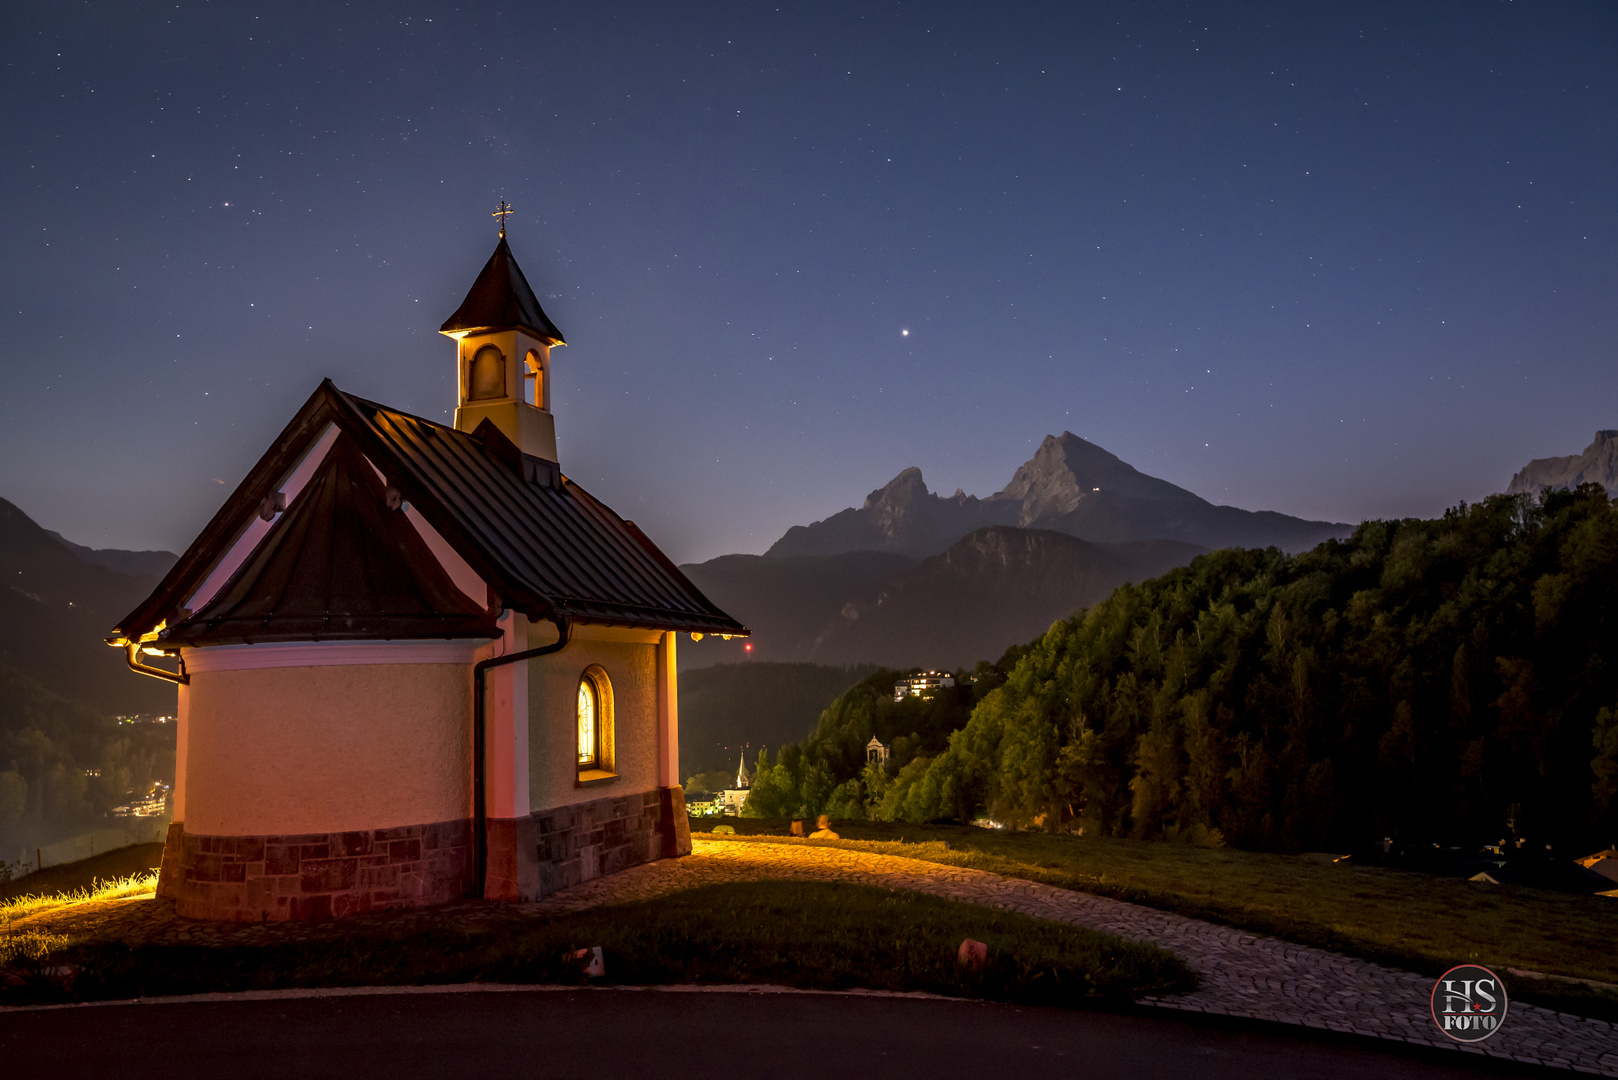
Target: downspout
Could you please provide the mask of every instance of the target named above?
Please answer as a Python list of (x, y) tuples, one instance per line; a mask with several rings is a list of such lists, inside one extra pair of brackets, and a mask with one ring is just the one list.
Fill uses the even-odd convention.
[(485, 769), (486, 749), (486, 695), (485, 672), (490, 669), (559, 652), (569, 643), (571, 624), (566, 614), (554, 616), (549, 620), (558, 628), (558, 641), (548, 645), (483, 660), (474, 665), (473, 742), (473, 836), (474, 860), (472, 882), (474, 899), (483, 899), (485, 895), (488, 853)]
[(136, 672), (182, 685), (188, 685), (189, 677), (185, 670), (183, 658), (179, 659), (179, 672), (171, 672), (158, 667), (141, 662), (138, 657), (141, 646), (138, 641), (125, 642), (126, 656), (129, 667)]

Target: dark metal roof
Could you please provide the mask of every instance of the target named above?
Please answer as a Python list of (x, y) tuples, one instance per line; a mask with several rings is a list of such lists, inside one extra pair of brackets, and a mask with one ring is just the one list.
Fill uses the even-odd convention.
[(524, 328), (553, 344), (566, 344), (561, 333), (544, 312), (511, 252), (503, 235), (496, 248), (458, 309), (441, 327), (441, 332), (469, 331), (496, 328)]
[(163, 644), (188, 646), (283, 641), (498, 637), (494, 616), (454, 585), (405, 515), (385, 506), (385, 488), (349, 436), (341, 434), (318, 470), (257, 549), (206, 608), (163, 631)]
[(576, 621), (654, 629), (742, 635), (748, 630), (710, 602), (632, 522), (625, 521), (566, 477), (550, 482), (550, 465), (525, 457), (490, 424), (471, 434), (343, 393), (326, 380), (147, 600), (120, 623), (115, 637), (135, 640), (166, 620), (174, 624), (187, 616), (179, 608), (247, 528), (260, 501), (278, 486), (329, 422), (338, 426), (497, 595), (498, 603), (539, 619), (566, 615)]
[(409, 487), (398, 485), (441, 507), (449, 531), (433, 522), (448, 539), (453, 531), (477, 549), (514, 607), (522, 601), (554, 608), (580, 621), (727, 633), (746, 633), (741, 625), (718, 609), (636, 528), (565, 477), (556, 485), (524, 479), (520, 455), (491, 424), (482, 430), (482, 438), (344, 394), (407, 476)]

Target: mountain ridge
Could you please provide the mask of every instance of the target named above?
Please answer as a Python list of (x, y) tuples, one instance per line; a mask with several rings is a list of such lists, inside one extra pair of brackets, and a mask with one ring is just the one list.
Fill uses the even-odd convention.
[(53, 692), (106, 713), (173, 711), (173, 687), (130, 673), (121, 654), (105, 645), (104, 638), (119, 618), (155, 588), (161, 574), (154, 572), (123, 573), (115, 565), (150, 564), (152, 552), (97, 551), (75, 545), (39, 525), (13, 504), (0, 497), (0, 658)]
[(65, 546), (82, 561), (125, 575), (163, 576), (178, 560), (178, 556), (171, 552), (160, 550), (95, 549), (70, 541), (54, 530), (42, 530)]
[(1142, 472), (1097, 445), (1064, 430), (1061, 436), (1047, 435), (1032, 457), (1017, 469), (1005, 488), (983, 499), (958, 491), (944, 498), (929, 491), (919, 468), (911, 466), (868, 496), (860, 508), (849, 508), (806, 526), (793, 526), (764, 553), (768, 559), (800, 555), (833, 555), (858, 550), (885, 551), (922, 558), (940, 553), (968, 534), (992, 525), (1047, 529), (1094, 542), (1114, 543), (1161, 539), (1174, 540), (1204, 548), (1277, 546), (1289, 552), (1303, 551), (1326, 539), (1344, 537), (1353, 530), (1349, 524), (1301, 519), (1271, 511), (1252, 511), (1216, 505), (1185, 489)]
[(1618, 495), (1618, 429), (1597, 430), (1592, 441), (1581, 454), (1531, 460), (1524, 468), (1515, 473), (1505, 494), (1527, 494), (1537, 497), (1547, 489), (1575, 487), (1585, 482), (1600, 483), (1610, 495)]
[(681, 664), (690, 669), (739, 660), (797, 662), (842, 666), (858, 663), (953, 668), (1000, 656), (1007, 646), (1037, 637), (1054, 621), (1102, 600), (1123, 583), (1145, 581), (1187, 563), (1205, 549), (1171, 539), (1100, 544), (1053, 531), (992, 524), (969, 534), (939, 554), (917, 559), (891, 552), (859, 551), (827, 556), (726, 556), (680, 568), (711, 600), (746, 623), (754, 633), (749, 642), (709, 639), (680, 648)]
[(1190, 562), (1203, 548), (1173, 540), (1093, 542), (1053, 530), (991, 525), (968, 534), (945, 551), (892, 578), (873, 600), (845, 605), (838, 620), (819, 635), (807, 659), (822, 664), (851, 664), (862, 658), (894, 667), (922, 666), (955, 669), (998, 657), (1007, 646), (1038, 638), (1055, 622), (1105, 599), (1123, 584), (1148, 580)]

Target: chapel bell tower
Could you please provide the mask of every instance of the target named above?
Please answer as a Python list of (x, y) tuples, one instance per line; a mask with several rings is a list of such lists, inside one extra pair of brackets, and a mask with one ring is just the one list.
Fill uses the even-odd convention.
[(550, 349), (566, 343), (560, 331), (547, 317), (514, 258), (506, 241), (505, 218), (511, 210), (503, 201), (494, 216), (501, 219), (498, 245), (455, 313), (439, 329), (457, 342), (458, 397), (454, 427), (471, 433), (487, 418), (526, 454), (553, 463), (557, 461), (554, 420), (551, 410)]

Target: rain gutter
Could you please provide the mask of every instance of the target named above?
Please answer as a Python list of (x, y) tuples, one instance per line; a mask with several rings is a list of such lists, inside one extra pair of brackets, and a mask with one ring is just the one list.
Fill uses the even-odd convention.
[(485, 897), (488, 854), (486, 790), (486, 688), (485, 673), (490, 669), (536, 658), (561, 651), (570, 641), (571, 624), (567, 614), (557, 614), (548, 619), (557, 627), (559, 636), (557, 641), (548, 645), (483, 660), (474, 665), (473, 742), (473, 836), (474, 858), (472, 878), (473, 899), (481, 899)]

